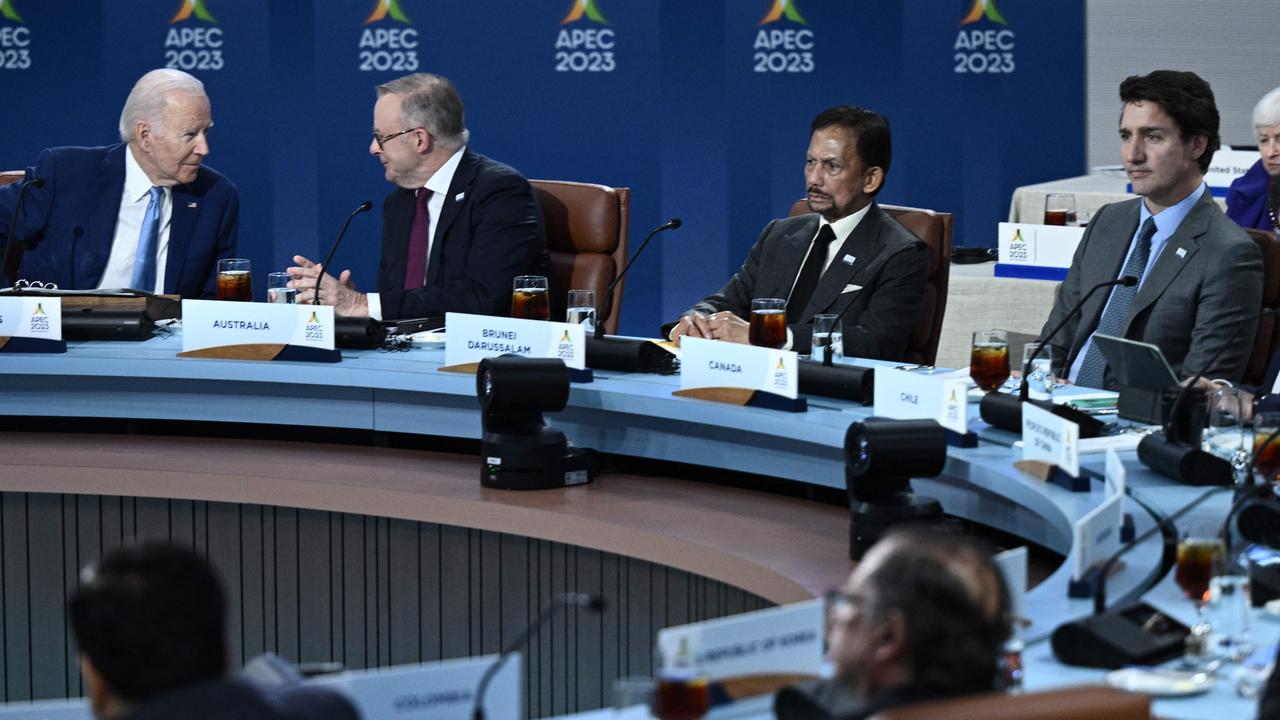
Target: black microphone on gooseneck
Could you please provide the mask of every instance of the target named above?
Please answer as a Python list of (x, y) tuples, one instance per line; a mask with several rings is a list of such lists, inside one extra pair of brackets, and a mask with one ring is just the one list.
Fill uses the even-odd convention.
[(621, 281), (632, 265), (655, 235), (663, 231), (677, 229), (682, 226), (682, 220), (678, 218), (673, 218), (653, 229), (645, 238), (639, 247), (620, 271), (606, 288), (600, 301), (600, 309), (596, 317), (594, 332), (594, 339), (601, 339), (604, 335), (604, 323), (611, 313), (613, 291)]
[(525, 646), (533, 632), (546, 625), (559, 610), (568, 607), (583, 608), (595, 613), (602, 613), (605, 608), (605, 600), (602, 596), (584, 593), (563, 593), (554, 596), (551, 604), (518, 636), (504, 647), (499, 658), (483, 674), (477, 688), (472, 716), (473, 720), (484, 720), (485, 716), (483, 703), (487, 689), (493, 678), (511, 656)]
[(367, 212), (373, 208), (373, 203), (369, 201), (364, 201), (348, 217), (329, 252), (321, 266), (321, 271), (318, 275), (314, 290), (313, 305), (319, 305), (319, 292), (324, 272), (328, 269), (329, 265), (355, 216), (362, 213)]
[(9, 227), (2, 261), (0, 266), (11, 287), (16, 283), (22, 255), (25, 250), (25, 246), (14, 256), (14, 248), (21, 245), (21, 241), (16, 235), (18, 221), (21, 213), (26, 192), (28, 188), (33, 186), (37, 188), (43, 187), (45, 183), (44, 179), (39, 177), (32, 177), (22, 182), (18, 190), (12, 218)]
[[(983, 421), (992, 426), (1012, 432), (1021, 432), (1021, 403), (1029, 401), (1029, 375), (1034, 359), (1063, 329), (1070, 320), (1081, 313), (1084, 305), (1099, 290), (1116, 286), (1132, 287), (1138, 283), (1138, 279), (1130, 274), (1117, 279), (1099, 283), (1089, 289), (1062, 319), (1037, 345), (1032, 356), (1023, 369), (1023, 375), (1017, 396), (996, 392), (987, 393), (980, 402), (980, 414)], [(1046, 408), (1058, 415), (1071, 411), (1072, 417), (1067, 417), (1081, 425), (1081, 437), (1089, 437), (1085, 433), (1085, 426), (1092, 418), (1070, 408), (1051, 404)]]

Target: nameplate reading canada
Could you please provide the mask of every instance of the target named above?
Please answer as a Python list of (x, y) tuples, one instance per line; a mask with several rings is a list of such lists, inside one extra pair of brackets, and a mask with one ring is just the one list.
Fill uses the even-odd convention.
[(964, 380), (940, 378), (929, 375), (887, 368), (877, 368), (874, 375), (874, 413), (878, 416), (894, 419), (933, 419), (945, 428), (961, 434), (967, 433), (967, 388)]
[(445, 367), (476, 363), (486, 358), (509, 354), (535, 358), (556, 358), (562, 360), (569, 369), (585, 369), (585, 333), (582, 325), (574, 324), (458, 313), (446, 313)]
[(798, 361), (796, 352), (685, 336), (681, 343), (681, 389), (714, 388), (740, 388), (766, 392), (792, 399), (798, 398)]
[(57, 297), (0, 297), (0, 338), (18, 337), (57, 341), (62, 340), (61, 299)]
[(233, 346), (270, 345), (283, 345), (330, 350), (335, 349), (334, 315), (333, 307), (323, 306), (196, 300), (182, 300), (183, 323), (182, 332), (183, 352)]

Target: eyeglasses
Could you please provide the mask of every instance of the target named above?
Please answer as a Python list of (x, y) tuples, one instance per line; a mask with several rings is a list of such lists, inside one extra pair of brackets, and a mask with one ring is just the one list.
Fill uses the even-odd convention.
[(828, 612), (836, 612), (841, 610), (858, 608), (865, 604), (866, 598), (859, 594), (845, 592), (843, 589), (830, 589), (824, 593), (824, 598)]
[(380, 150), (384, 149), (385, 143), (390, 140), (422, 128), (418, 127), (414, 127), (395, 133), (383, 136), (380, 136), (375, 128), (372, 133), (372, 138), (377, 144)]

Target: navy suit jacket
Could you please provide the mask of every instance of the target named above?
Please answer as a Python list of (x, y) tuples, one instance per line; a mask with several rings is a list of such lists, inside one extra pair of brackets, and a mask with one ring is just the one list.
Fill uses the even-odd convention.
[(431, 247), (424, 287), (406, 290), (404, 284), (410, 230), (415, 210), (415, 190), (397, 189), (384, 200), (382, 248), (377, 285), (384, 319), (436, 316), (449, 312), (507, 316), (511, 313), (512, 280), (519, 275), (549, 275), (549, 256), (540, 207), (527, 180), (514, 169), (466, 149), (455, 172), (439, 218)]
[[(26, 178), (41, 177), (46, 181), (43, 188), (28, 187), (16, 234), (29, 243), (17, 276), (32, 281), (51, 282), (63, 289), (90, 289), (98, 287), (110, 255), (124, 186), (127, 145), (121, 144), (105, 147), (63, 147), (47, 149), (40, 154), (34, 167), (28, 168)], [(190, 298), (213, 298), (216, 292), (216, 260), (235, 255), (239, 204), (237, 188), (221, 174), (202, 166), (195, 181), (171, 188), (172, 206), (164, 292)], [(0, 188), (0, 245), (8, 241), (7, 234), (16, 201), (19, 182)]]

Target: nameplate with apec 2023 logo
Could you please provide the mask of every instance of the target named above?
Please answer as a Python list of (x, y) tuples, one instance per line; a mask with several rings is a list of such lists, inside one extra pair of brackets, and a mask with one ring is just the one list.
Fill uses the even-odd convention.
[(570, 370), (585, 370), (585, 333), (582, 325), (566, 323), (459, 313), (446, 313), (445, 370), (469, 370), (485, 358), (511, 354), (534, 358), (561, 359)]
[(0, 297), (0, 352), (19, 352), (26, 353), (51, 352), (56, 353), (65, 352), (66, 346), (62, 338), (61, 299), (57, 297)]
[(334, 312), (332, 307), (323, 306), (199, 300), (182, 300), (182, 357), (203, 358), (337, 362), (342, 358), (335, 347)]
[(933, 419), (945, 428), (962, 435), (967, 432), (967, 383), (962, 379), (939, 377), (890, 368), (876, 368), (874, 379), (874, 413), (878, 416), (894, 419)]
[(797, 412), (808, 408), (798, 392), (798, 361), (796, 352), (685, 336), (681, 341), (681, 389), (673, 394), (686, 397)]

